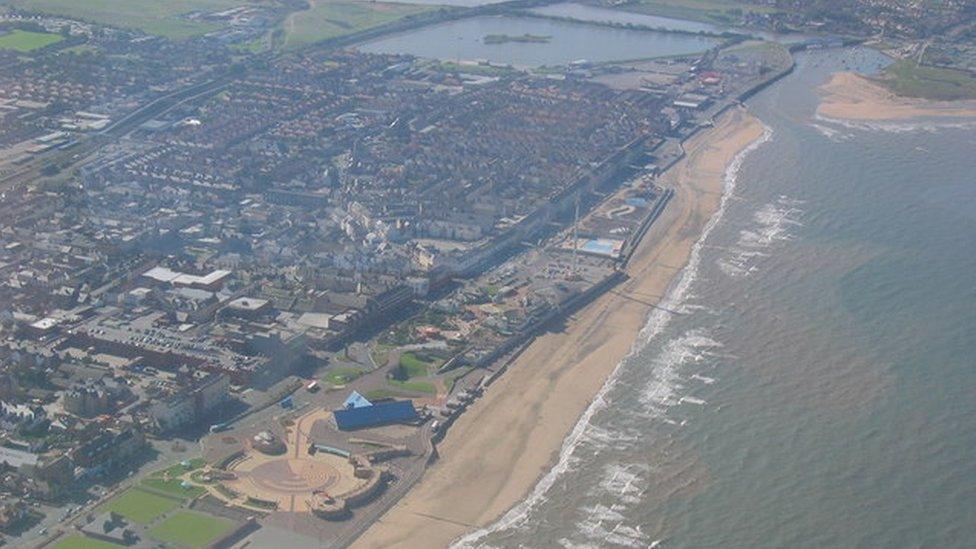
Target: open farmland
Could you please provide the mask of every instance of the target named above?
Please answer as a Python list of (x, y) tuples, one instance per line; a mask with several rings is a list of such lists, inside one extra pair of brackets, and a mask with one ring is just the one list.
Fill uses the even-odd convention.
[(425, 6), (389, 3), (359, 2), (324, 2), (320, 0), (313, 0), (309, 10), (292, 13), (285, 22), (285, 39), (284, 44), (286, 48), (294, 48), (332, 38), (357, 32), (392, 22), (408, 16), (425, 12), (436, 8), (431, 6)]
[(183, 39), (213, 31), (220, 27), (217, 24), (189, 19), (186, 15), (195, 12), (212, 12), (236, 7), (250, 3), (244, 0), (85, 0), (14, 0), (9, 3), (12, 7), (122, 28), (142, 31), (146, 33), (174, 39)]
[(62, 41), (63, 37), (57, 34), (38, 32), (33, 32), (17, 29), (8, 33), (0, 35), (0, 50), (5, 49), (13, 50), (24, 53), (36, 50)]

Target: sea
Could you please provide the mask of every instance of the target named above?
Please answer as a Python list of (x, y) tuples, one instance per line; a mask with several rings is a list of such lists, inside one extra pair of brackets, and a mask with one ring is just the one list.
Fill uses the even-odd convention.
[(834, 70), (876, 71), (888, 61), (872, 49), (852, 48), (801, 53), (795, 72), (748, 101), (746, 107), (767, 126), (765, 136), (741, 153), (727, 170), (723, 203), (660, 308), (651, 312), (638, 342), (566, 439), (558, 462), (525, 499), (494, 523), (455, 542), (458, 547), (867, 548), (976, 547), (976, 122), (951, 119), (853, 123), (817, 117), (817, 88)]

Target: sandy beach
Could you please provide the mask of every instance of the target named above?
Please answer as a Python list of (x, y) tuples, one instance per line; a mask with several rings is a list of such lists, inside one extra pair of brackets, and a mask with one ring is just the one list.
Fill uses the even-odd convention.
[(860, 75), (850, 72), (840, 72), (833, 75), (830, 80), (819, 88), (823, 99), (817, 111), (822, 116), (838, 119), (869, 120), (891, 120), (930, 116), (976, 116), (976, 101), (933, 101), (900, 97), (895, 95), (880, 85)]
[(563, 441), (618, 364), (628, 354), (646, 320), (651, 306), (662, 298), (674, 276), (686, 265), (695, 242), (720, 204), (726, 167), (737, 153), (762, 136), (763, 124), (739, 107), (725, 113), (713, 128), (700, 133), (686, 144), (687, 156), (662, 177), (662, 184), (676, 189), (675, 198), (647, 235), (627, 270), (630, 277), (616, 292), (605, 294), (568, 320), (560, 332), (539, 336), (496, 383), (456, 422), (439, 448), (440, 460), (429, 469), (419, 484), (361, 537), (353, 547), (442, 547), (466, 533), (491, 523), (526, 496), (557, 460)]

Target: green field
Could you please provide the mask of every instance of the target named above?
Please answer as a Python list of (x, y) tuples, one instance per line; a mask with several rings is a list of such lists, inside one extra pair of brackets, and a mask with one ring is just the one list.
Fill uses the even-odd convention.
[(259, 53), (265, 50), (267, 46), (265, 37), (259, 37), (244, 43), (240, 43), (232, 45), (233, 48), (239, 51), (251, 53)]
[(640, 0), (639, 3), (628, 5), (628, 10), (668, 17), (720, 24), (727, 24), (735, 21), (740, 13), (767, 13), (779, 11), (775, 7), (754, 5), (734, 0)]
[(388, 398), (411, 398), (409, 394), (404, 392), (391, 389), (384, 389), (375, 389), (367, 391), (363, 396), (371, 401), (375, 401)]
[(226, 519), (214, 517), (193, 512), (184, 511), (173, 515), (154, 527), (149, 532), (150, 536), (159, 541), (179, 544), (191, 547), (204, 547), (226, 534), (233, 528), (233, 523)]
[(918, 65), (915, 61), (902, 59), (892, 64), (876, 80), (896, 94), (901, 96), (937, 100), (951, 100), (972, 99), (976, 98), (976, 76), (963, 71)]
[(103, 541), (91, 539), (80, 535), (73, 535), (61, 539), (56, 544), (52, 545), (52, 549), (116, 549), (124, 546)]
[(518, 70), (508, 67), (502, 67), (486, 65), (472, 64), (460, 64), (446, 61), (444, 62), (438, 62), (431, 64), (432, 67), (441, 71), (463, 73), (490, 76), (501, 76), (513, 74)]
[(437, 7), (403, 4), (392, 4), (368, 2), (324, 2), (316, 0), (311, 2), (312, 7), (308, 10), (297, 12), (290, 15), (284, 25), (285, 31), (284, 48), (294, 48), (324, 40), (357, 32), (398, 20), (404, 17), (435, 9)]
[(0, 35), (0, 49), (6, 49), (13, 50), (24, 53), (36, 50), (63, 40), (62, 35), (40, 32), (33, 32), (16, 29), (4, 34)]
[(135, 488), (131, 488), (100, 507), (99, 511), (113, 511), (136, 523), (145, 524), (179, 506), (181, 502), (177, 499), (164, 497)]
[(195, 498), (205, 493), (205, 489), (195, 486), (184, 488), (180, 477), (187, 472), (202, 468), (206, 462), (201, 458), (187, 459), (187, 466), (179, 463), (164, 469), (153, 472), (146, 478), (142, 480), (141, 485), (149, 489), (179, 498)]
[(62, 53), (66, 53), (80, 55), (90, 53), (95, 54), (98, 50), (97, 48), (89, 44), (79, 44), (81, 45), (74, 46), (60, 50)]
[(360, 377), (365, 371), (361, 369), (352, 367), (338, 367), (329, 371), (323, 380), (334, 386), (344, 385)]
[(153, 472), (150, 476), (153, 477), (164, 477), (168, 476), (172, 478), (178, 477), (189, 471), (192, 471), (203, 467), (207, 462), (202, 458), (194, 458), (187, 461), (187, 466), (186, 467), (181, 463), (176, 464), (165, 469)]
[(408, 352), (401, 355), (399, 361), (399, 366), (408, 378), (419, 377), (425, 377), (430, 373), (428, 372), (430, 364), (412, 353)]
[(437, 390), (433, 383), (425, 381), (407, 380), (408, 381), (389, 380), (389, 384), (393, 387), (402, 389), (407, 391), (431, 394), (436, 394)]
[(212, 12), (257, 2), (250, 0), (10, 0), (9, 5), (17, 8), (62, 16), (79, 20), (127, 29), (140, 30), (147, 33), (174, 39), (182, 39), (206, 33), (219, 28), (218, 24), (187, 19), (183, 15), (195, 11)]
[(430, 370), (433, 365), (443, 363), (439, 360), (431, 361), (415, 353), (407, 352), (400, 356), (397, 367), (393, 369), (393, 379), (388, 380), (389, 385), (396, 389), (412, 392), (435, 394), (437, 390), (434, 384), (423, 379), (430, 375)]
[(202, 487), (194, 486), (187, 488), (182, 487), (182, 480), (175, 478), (167, 480), (162, 478), (154, 477), (143, 479), (141, 485), (153, 490), (176, 497), (190, 499), (195, 498), (203, 494), (206, 490)]

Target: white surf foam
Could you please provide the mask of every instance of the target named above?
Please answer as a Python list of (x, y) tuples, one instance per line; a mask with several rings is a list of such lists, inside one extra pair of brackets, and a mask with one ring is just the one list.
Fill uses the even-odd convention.
[(607, 394), (617, 381), (622, 365), (627, 363), (628, 359), (647, 345), (654, 336), (661, 332), (671, 319), (668, 310), (679, 308), (691, 286), (697, 278), (703, 244), (722, 218), (736, 185), (738, 173), (745, 158), (772, 138), (773, 133), (771, 128), (765, 126), (763, 134), (736, 155), (725, 171), (723, 193), (719, 208), (706, 224), (699, 239), (692, 248), (687, 265), (682, 270), (676, 282), (672, 284), (659, 306), (653, 310), (628, 356), (618, 364), (564, 441), (556, 464), (539, 481), (528, 496), (513, 507), (494, 523), (458, 538), (452, 543), (452, 547), (474, 547), (491, 534), (518, 526), (525, 521), (535, 507), (546, 500), (546, 494), (557, 480), (570, 469), (573, 451), (581, 443), (594, 415), (605, 407)]
[(711, 356), (713, 350), (721, 347), (720, 343), (709, 337), (704, 330), (694, 329), (669, 340), (652, 363), (651, 376), (639, 397), (647, 417), (659, 418), (664, 417), (668, 409), (683, 402), (705, 404), (698, 399), (681, 394), (684, 388), (681, 372), (683, 365), (700, 362)]
[(920, 119), (910, 119), (906, 121), (874, 121), (831, 118), (818, 113), (813, 115), (813, 119), (823, 123), (842, 127), (847, 129), (874, 132), (899, 133), (922, 132), (935, 133), (944, 129), (971, 129), (976, 128), (976, 121), (966, 117), (950, 118), (944, 120)]
[(825, 125), (814, 123), (809, 124), (822, 135), (828, 139), (834, 142), (840, 143), (852, 139), (853, 135)]
[(597, 451), (610, 448), (621, 450), (625, 449), (633, 443), (639, 441), (639, 435), (633, 432), (629, 432), (624, 430), (612, 430), (596, 425), (591, 425), (584, 434), (585, 440), (593, 449)]
[(567, 549), (600, 549), (600, 545), (592, 543), (578, 543), (573, 541), (566, 538), (561, 538), (558, 542), (561, 546)]
[(604, 468), (604, 474), (598, 487), (606, 494), (618, 497), (621, 503), (633, 505), (640, 502), (640, 497), (644, 490), (643, 486), (645, 482), (644, 475), (649, 469), (646, 465), (633, 463), (629, 464), (609, 463)]
[(601, 542), (606, 546), (611, 545), (626, 547), (646, 547), (646, 536), (638, 527), (634, 527), (624, 524), (626, 517), (622, 514), (619, 506), (607, 506), (600, 504), (581, 509), (587, 515), (577, 526), (577, 533), (590, 540)]
[(718, 312), (704, 305), (697, 304), (685, 303), (678, 309), (678, 312), (682, 314), (689, 314), (693, 313), (698, 312), (704, 313), (710, 315), (716, 315)]
[(798, 219), (803, 213), (799, 206), (801, 202), (781, 195), (776, 201), (765, 205), (754, 213), (752, 226), (741, 231), (737, 243), (728, 249), (729, 254), (715, 261), (722, 272), (731, 277), (743, 277), (757, 270), (755, 263), (757, 259), (769, 256), (765, 250), (778, 242), (790, 240), (794, 237), (790, 228), (803, 225)]
[(702, 382), (707, 385), (713, 384), (716, 380), (713, 378), (705, 376), (698, 374), (692, 374), (691, 378)]

